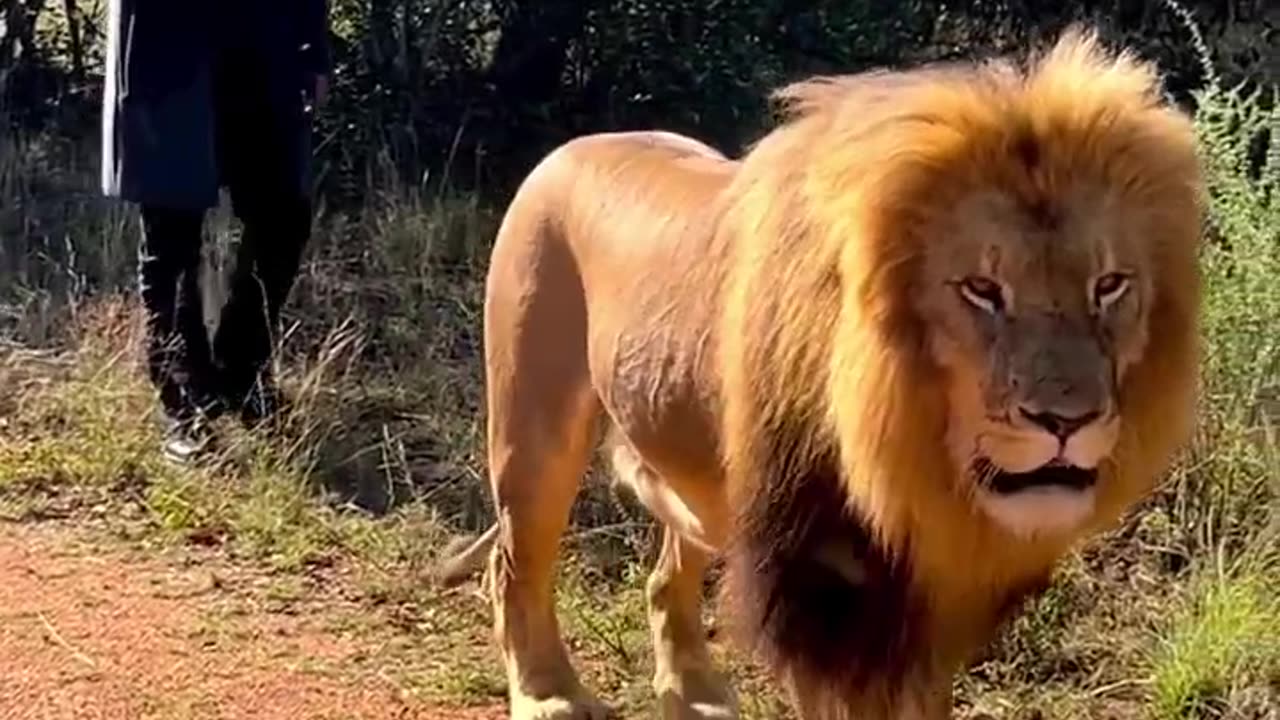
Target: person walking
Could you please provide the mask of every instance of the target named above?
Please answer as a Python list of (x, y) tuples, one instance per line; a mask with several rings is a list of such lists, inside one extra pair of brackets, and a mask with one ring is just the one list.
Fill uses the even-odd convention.
[[(143, 230), (139, 254), (139, 291), (146, 312), (147, 367), (166, 424), (165, 453), (176, 460), (189, 460), (206, 447), (208, 421), (227, 411), (237, 412), (244, 423), (253, 425), (276, 414), (284, 401), (268, 370), (280, 311), (292, 287), (311, 228), (311, 135), (314, 110), (326, 99), (330, 69), (327, 0), (109, 0), (106, 76), (102, 118), (102, 192), (139, 206)], [(207, 331), (199, 277), (204, 214), (216, 205), (225, 186), (242, 233), (228, 292), (211, 340)]]

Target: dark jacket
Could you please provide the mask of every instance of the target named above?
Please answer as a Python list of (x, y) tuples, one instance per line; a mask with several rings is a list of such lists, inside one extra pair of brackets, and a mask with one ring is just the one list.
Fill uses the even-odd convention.
[[(109, 0), (106, 75), (102, 121), (102, 191), (109, 196), (168, 207), (204, 208), (216, 206), (221, 178), (215, 119), (215, 69), (224, 67), (227, 56), (244, 55), (253, 71), (241, 71), (243, 81), (270, 115), (263, 123), (274, 133), (272, 147), (283, 148), (285, 173), (302, 193), (309, 187), (311, 118), (305, 94), (313, 88), (313, 76), (330, 72), (326, 0)], [(218, 70), (225, 88), (226, 71)]]

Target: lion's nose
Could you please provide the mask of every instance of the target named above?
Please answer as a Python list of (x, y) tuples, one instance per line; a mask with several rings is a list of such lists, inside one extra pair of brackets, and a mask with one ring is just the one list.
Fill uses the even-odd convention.
[(1024, 418), (1064, 441), (1081, 428), (1098, 418), (1101, 414), (1097, 411), (1089, 412), (1075, 416), (1069, 416), (1049, 411), (1034, 411), (1022, 406), (1020, 412)]

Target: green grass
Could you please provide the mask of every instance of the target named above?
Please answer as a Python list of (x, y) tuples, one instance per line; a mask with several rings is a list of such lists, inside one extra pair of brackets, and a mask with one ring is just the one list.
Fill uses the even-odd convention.
[(1212, 578), (1194, 594), (1186, 609), (1180, 612), (1154, 653), (1153, 705), (1155, 714), (1163, 720), (1219, 716), (1225, 708), (1240, 708), (1250, 705), (1258, 706), (1267, 684), (1280, 678), (1280, 598), (1276, 594), (1276, 585), (1267, 573)]
[[(502, 702), (505, 681), (490, 637), (488, 603), (470, 589), (438, 594), (426, 585), (425, 571), (449, 536), (482, 528), (491, 518), (481, 439), (480, 316), (484, 260), (498, 214), (479, 200), (371, 179), (366, 209), (350, 216), (321, 212), (308, 259), (288, 310), (278, 372), (299, 406), (273, 433), (249, 432), (224, 421), (218, 461), (190, 470), (162, 462), (151, 391), (140, 371), (140, 321), (130, 296), (136, 220), (117, 206), (94, 199), (92, 170), (75, 164), (76, 148), (37, 138), (0, 138), (0, 448), (0, 518), (32, 522), (52, 517), (95, 518), (131, 542), (172, 547), (211, 545), (233, 562), (264, 569), (273, 578), (270, 602), (294, 603), (308, 593), (304, 579), (317, 568), (333, 568), (359, 598), (360, 611), (330, 618), (336, 630), (377, 635), (380, 664), (408, 695), (461, 704)], [(1177, 719), (1274, 717), (1280, 704), (1280, 449), (1274, 427), (1280, 404), (1280, 112), (1270, 95), (1220, 87), (1212, 77), (1202, 93), (1196, 119), (1209, 169), (1214, 239), (1203, 254), (1206, 280), (1204, 389), (1198, 434), (1158, 493), (1118, 529), (1068, 558), (1049, 593), (1028, 606), (986, 657), (956, 683), (961, 706), (1009, 717)], [(600, 482), (588, 482), (574, 512), (557, 604), (574, 658), (593, 689), (620, 705), (625, 717), (650, 717), (650, 662), (643, 587), (654, 550), (648, 516)], [(789, 717), (765, 678), (717, 640), (713, 652), (732, 673), (746, 718)], [(209, 266), (218, 275), (233, 252), (237, 233), (224, 208), (210, 222)], [(207, 630), (216, 639), (234, 630), (227, 618), (210, 617)]]

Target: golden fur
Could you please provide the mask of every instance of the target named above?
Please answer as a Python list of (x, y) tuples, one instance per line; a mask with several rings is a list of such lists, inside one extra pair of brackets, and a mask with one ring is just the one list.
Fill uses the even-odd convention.
[[(559, 637), (551, 596), (557, 544), (601, 419), (610, 423), (617, 474), (667, 526), (663, 552), (648, 588), (657, 664), (654, 682), (665, 718), (731, 716), (734, 701), (705, 656), (697, 610), (702, 571), (716, 553), (726, 557), (725, 596), (738, 636), (773, 668), (804, 718), (947, 718), (951, 676), (1025, 594), (1044, 583), (1055, 561), (1076, 539), (1113, 521), (1154, 484), (1190, 427), (1196, 371), (1201, 179), (1190, 121), (1162, 100), (1156, 71), (1126, 54), (1108, 54), (1089, 33), (1071, 31), (1024, 67), (1005, 61), (809, 80), (780, 91), (790, 116), (737, 163), (690, 139), (663, 133), (598, 135), (572, 141), (539, 164), (513, 199), (493, 252), (485, 315), (490, 470), (500, 521), (469, 549), (447, 563), (446, 579), (456, 579), (490, 546), (495, 629), (507, 665), (513, 718), (603, 718), (604, 708), (579, 683)], [(996, 471), (1011, 477), (1064, 463), (1097, 477), (1085, 490), (991, 491)]]

